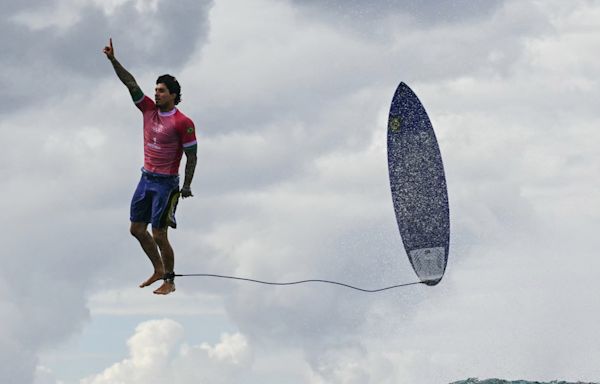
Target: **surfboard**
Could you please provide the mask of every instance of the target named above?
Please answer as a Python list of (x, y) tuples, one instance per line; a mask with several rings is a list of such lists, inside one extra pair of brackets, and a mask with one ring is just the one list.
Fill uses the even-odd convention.
[(402, 81), (395, 91), (390, 108), (387, 132), (388, 166), (391, 192), (397, 223), (406, 253), (415, 272), (421, 281), (428, 285), (435, 285), (440, 282), (445, 272), (448, 259), (450, 234), (448, 198), (446, 180), (440, 150), (432, 125), (425, 109), (414, 92)]

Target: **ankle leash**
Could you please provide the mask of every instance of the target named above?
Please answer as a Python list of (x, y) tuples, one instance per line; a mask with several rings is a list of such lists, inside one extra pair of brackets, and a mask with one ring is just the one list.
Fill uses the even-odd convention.
[(169, 272), (171, 273), (166, 273), (163, 277), (163, 279), (165, 282), (174, 283), (174, 281), (176, 274), (173, 272)]

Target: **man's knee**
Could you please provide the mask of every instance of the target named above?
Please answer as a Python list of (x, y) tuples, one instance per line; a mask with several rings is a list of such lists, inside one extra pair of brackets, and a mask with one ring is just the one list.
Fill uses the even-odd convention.
[(147, 225), (144, 223), (132, 222), (130, 226), (130, 234), (139, 239), (145, 235), (147, 231), (146, 232)]

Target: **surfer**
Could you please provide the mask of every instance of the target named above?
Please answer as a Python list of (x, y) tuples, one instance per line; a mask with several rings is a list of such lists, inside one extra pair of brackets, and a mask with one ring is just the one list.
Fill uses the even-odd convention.
[[(141, 177), (131, 201), (130, 214), (130, 232), (138, 241), (154, 267), (154, 273), (139, 286), (146, 287), (163, 278), (163, 284), (153, 293), (165, 295), (175, 291), (174, 277), (174, 253), (167, 236), (168, 227), (176, 228), (175, 212), (179, 197), (186, 198), (192, 196), (191, 184), (195, 169), (197, 146), (194, 123), (175, 106), (181, 101), (181, 88), (175, 77), (167, 74), (157, 78), (153, 100), (144, 95), (133, 76), (116, 60), (111, 37), (103, 52), (111, 63), (118, 77), (128, 89), (136, 106), (143, 113), (144, 165), (141, 170)], [(186, 156), (185, 175), (181, 191), (179, 187), (179, 167), (183, 152)], [(148, 233), (147, 226), (152, 223), (152, 234)]]

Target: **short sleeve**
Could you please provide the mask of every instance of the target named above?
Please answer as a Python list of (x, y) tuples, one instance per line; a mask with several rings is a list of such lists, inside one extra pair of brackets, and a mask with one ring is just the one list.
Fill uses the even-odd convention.
[(140, 96), (136, 101), (133, 94), (132, 97), (134, 102), (136, 106), (140, 111), (145, 112), (147, 111), (155, 108), (155, 103), (147, 96), (143, 94), (141, 94), (141, 98)]
[(185, 119), (182, 125), (182, 130), (180, 131), (181, 141), (183, 148), (186, 149), (191, 148), (197, 145), (197, 142), (194, 124), (191, 119), (187, 118), (189, 119)]

